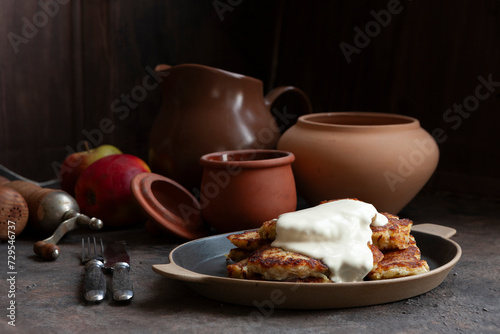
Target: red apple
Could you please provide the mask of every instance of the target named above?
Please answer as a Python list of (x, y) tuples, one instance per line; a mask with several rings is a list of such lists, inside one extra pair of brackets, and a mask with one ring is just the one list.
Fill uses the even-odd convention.
[(130, 227), (144, 220), (144, 213), (135, 199), (131, 190), (130, 184), (133, 177), (137, 174), (151, 171), (146, 163), (138, 157), (127, 154), (118, 154), (104, 157), (98, 160), (85, 169), (80, 176), (75, 187), (76, 200), (80, 207), (81, 212), (87, 215), (101, 219), (106, 227)]
[(59, 173), (60, 183), (61, 189), (74, 196), (76, 183), (82, 172), (89, 166), (96, 161), (106, 156), (123, 153), (116, 147), (111, 145), (101, 145), (99, 147), (85, 151), (80, 152), (76, 152), (66, 157), (61, 166)]

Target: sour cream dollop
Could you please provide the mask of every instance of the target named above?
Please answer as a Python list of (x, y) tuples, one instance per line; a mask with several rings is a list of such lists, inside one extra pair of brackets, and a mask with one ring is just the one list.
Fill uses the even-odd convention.
[(372, 243), (370, 226), (382, 226), (388, 223), (387, 218), (379, 213), (372, 204), (360, 201), (348, 199), (345, 199), (326, 203), (310, 208), (280, 215), (276, 223), (276, 238), (271, 245), (321, 260), (330, 270), (330, 279), (334, 282), (352, 282), (361, 281), (373, 269), (373, 254), (367, 245)]

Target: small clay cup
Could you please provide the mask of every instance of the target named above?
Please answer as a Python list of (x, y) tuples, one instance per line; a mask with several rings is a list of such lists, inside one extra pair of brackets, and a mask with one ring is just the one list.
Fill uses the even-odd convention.
[(203, 168), (203, 174), (201, 184), (200, 202), (202, 215), (205, 221), (219, 232), (229, 232), (260, 227), (264, 221), (276, 218), (282, 213), (296, 211), (297, 197), (294, 178), (291, 166), (296, 157), (290, 152), (277, 150), (254, 149), (252, 150), (239, 150), (219, 152), (203, 155), (200, 159), (200, 163)]

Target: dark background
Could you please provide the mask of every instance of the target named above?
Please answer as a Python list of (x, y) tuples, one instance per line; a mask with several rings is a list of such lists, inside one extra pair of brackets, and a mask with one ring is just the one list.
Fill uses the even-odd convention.
[[(277, 85), (294, 85), (305, 91), (310, 98), (315, 112), (354, 110), (400, 113), (418, 118), (428, 132), (443, 131), (439, 145), (441, 156), (437, 171), (426, 188), (500, 197), (499, 150), (500, 136), (500, 0), (431, 1), (276, 1), (122, 0), (58, 0), (1, 0), (0, 5), (0, 163), (22, 175), (38, 181), (54, 178), (53, 162), (60, 162), (85, 139), (84, 132), (99, 128), (99, 122), (106, 117), (112, 120), (115, 129), (102, 137), (102, 142), (116, 145), (125, 152), (147, 159), (148, 134), (159, 108), (160, 90), (154, 90), (123, 119), (111, 111), (111, 104), (124, 93), (129, 94), (157, 64), (199, 63), (259, 78), (264, 82), (264, 94)], [(356, 26), (362, 30), (375, 21), (375, 14), (393, 5), (395, 9), (389, 20), (347, 61), (339, 45), (343, 42), (355, 46)], [(479, 92), (488, 96), (478, 100), (477, 87), (481, 84), (480, 77), (495, 82), (490, 91), (483, 87)], [(465, 103), (472, 103), (462, 114), (446, 110)], [(41, 3), (52, 4), (49, 10), (43, 9)]]

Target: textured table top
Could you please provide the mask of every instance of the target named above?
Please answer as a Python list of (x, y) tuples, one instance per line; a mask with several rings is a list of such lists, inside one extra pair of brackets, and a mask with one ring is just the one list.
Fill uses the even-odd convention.
[[(433, 223), (455, 228), (458, 232), (451, 238), (463, 248), (462, 258), (438, 287), (423, 295), (387, 304), (356, 308), (325, 310), (298, 310), (262, 309), (223, 303), (208, 299), (193, 292), (184, 283), (163, 277), (153, 272), (151, 265), (167, 263), (169, 252), (183, 241), (170, 236), (152, 237), (141, 227), (130, 230), (104, 231), (93, 234), (107, 241), (122, 239), (127, 241), (131, 262), (131, 273), (135, 290), (134, 300), (127, 304), (118, 304), (108, 297), (99, 304), (85, 302), (82, 293), (84, 270), (79, 261), (81, 237), (92, 235), (89, 230), (75, 230), (66, 235), (59, 244), (62, 254), (56, 261), (50, 262), (39, 259), (31, 252), (35, 237), (21, 235), (15, 240), (16, 254), (15, 296), (9, 295), (12, 288), (7, 266), (8, 243), (0, 243), (0, 255), (3, 259), (0, 287), (0, 332), (7, 333), (22, 329), (26, 332), (40, 331), (57, 332), (118, 332), (241, 333), (272, 332), (276, 333), (329, 332), (354, 333), (366, 330), (375, 333), (427, 333), (431, 332), (500, 333), (500, 220), (499, 216), (500, 200), (460, 196), (451, 194), (422, 192), (399, 215), (413, 219), (416, 223)], [(15, 301), (15, 327), (9, 325), (9, 309), (11, 300)], [(262, 316), (256, 318), (254, 312), (260, 312)]]

